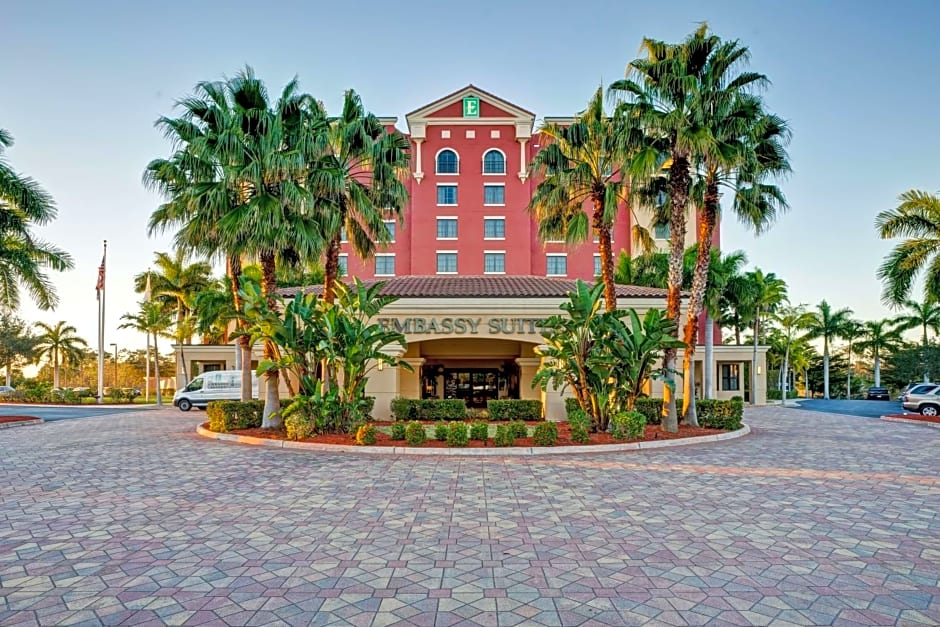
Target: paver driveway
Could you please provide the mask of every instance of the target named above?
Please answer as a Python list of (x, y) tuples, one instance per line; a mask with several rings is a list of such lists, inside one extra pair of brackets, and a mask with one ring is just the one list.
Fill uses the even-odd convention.
[(151, 621), (178, 624), (484, 624), (786, 624), (935, 624), (940, 622), (940, 432), (924, 427), (774, 408), (748, 413), (755, 434), (741, 440), (664, 450), (558, 458), (456, 459), (360, 457), (240, 446), (201, 439), (191, 432), (200, 415), (158, 411), (64, 422), (0, 431), (0, 624), (134, 624)]

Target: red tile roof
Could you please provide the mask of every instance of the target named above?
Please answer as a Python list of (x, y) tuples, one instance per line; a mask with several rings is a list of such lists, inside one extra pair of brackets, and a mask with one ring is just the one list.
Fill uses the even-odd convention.
[[(564, 297), (575, 288), (576, 280), (536, 276), (440, 276), (432, 275), (391, 277), (386, 279), (382, 294), (405, 298), (553, 298)], [(664, 289), (625, 285), (617, 285), (618, 298), (665, 298), (667, 293)], [(321, 293), (322, 285), (302, 287), (305, 293)], [(285, 288), (278, 291), (285, 296), (293, 296), (301, 288)], [(371, 279), (363, 282), (368, 285), (383, 281), (380, 279)]]

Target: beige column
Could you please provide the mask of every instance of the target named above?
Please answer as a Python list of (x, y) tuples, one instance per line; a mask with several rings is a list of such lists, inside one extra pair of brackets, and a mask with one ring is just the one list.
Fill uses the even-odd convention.
[(541, 358), (537, 357), (524, 358), (520, 357), (515, 359), (515, 363), (519, 366), (520, 375), (519, 388), (519, 395), (520, 399), (535, 400), (542, 400), (542, 393), (539, 387), (532, 388), (532, 382), (537, 371), (541, 363)]
[[(370, 373), (366, 388), (366, 394), (375, 397), (375, 405), (373, 411), (373, 417), (377, 420), (391, 420), (390, 401), (400, 394), (399, 378), (401, 368), (382, 366), (381, 370), (377, 368)], [(387, 346), (383, 349), (384, 354), (394, 357), (399, 357), (405, 351), (400, 344), (395, 343)]]
[(525, 148), (529, 138), (516, 138), (520, 146), (520, 169), (518, 173), (520, 180), (524, 182), (528, 176), (528, 170), (527, 172), (528, 162), (526, 156), (526, 152)]
[(420, 368), (425, 363), (425, 359), (421, 357), (412, 357), (401, 360), (412, 366), (412, 372), (399, 367), (399, 395), (406, 398), (421, 399), (421, 389)]
[(424, 176), (422, 165), (422, 146), (424, 139), (422, 138), (413, 138), (416, 145), (416, 157), (414, 177), (419, 184)]

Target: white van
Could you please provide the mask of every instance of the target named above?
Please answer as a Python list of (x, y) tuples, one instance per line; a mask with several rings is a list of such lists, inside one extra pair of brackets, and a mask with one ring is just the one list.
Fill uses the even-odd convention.
[[(189, 411), (192, 407), (205, 408), (210, 401), (219, 400), (241, 400), (241, 381), (242, 371), (236, 370), (207, 372), (197, 376), (182, 389), (176, 392), (173, 399), (173, 405), (184, 411)], [(258, 380), (254, 372), (252, 372), (252, 398), (258, 398)]]

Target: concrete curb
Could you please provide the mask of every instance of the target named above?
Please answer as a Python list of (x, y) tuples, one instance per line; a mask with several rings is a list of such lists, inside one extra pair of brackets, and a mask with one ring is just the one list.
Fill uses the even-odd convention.
[(270, 439), (211, 432), (200, 425), (196, 426), (196, 433), (203, 437), (228, 442), (266, 447), (315, 451), (331, 453), (354, 453), (372, 455), (402, 455), (468, 457), (515, 457), (619, 452), (682, 446), (729, 440), (742, 437), (750, 433), (750, 427), (746, 424), (742, 424), (741, 428), (735, 431), (714, 435), (700, 436), (671, 440), (664, 440), (618, 444), (580, 446), (483, 448), (438, 448), (396, 447), (377, 447), (346, 445), (335, 445)]
[(44, 423), (44, 420), (40, 418), (32, 418), (32, 419), (9, 422), (0, 423), (0, 430), (8, 428), (40, 424)]
[(901, 418), (890, 416), (882, 416), (879, 418), (883, 421), (913, 424), (935, 428), (940, 428), (940, 423), (929, 422), (927, 421), (909, 419)]

